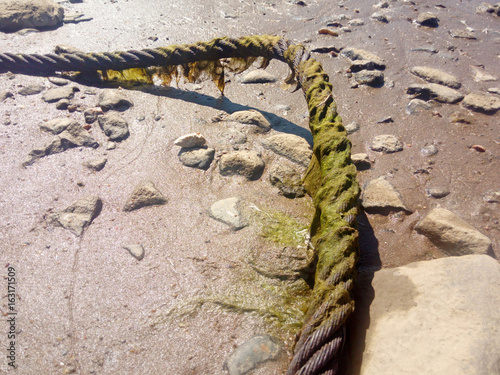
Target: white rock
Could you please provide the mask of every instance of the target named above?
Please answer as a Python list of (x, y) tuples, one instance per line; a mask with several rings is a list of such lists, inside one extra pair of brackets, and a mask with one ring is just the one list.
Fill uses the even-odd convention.
[(380, 135), (373, 138), (371, 143), (370, 148), (375, 151), (381, 151), (387, 153), (391, 153), (401, 151), (403, 150), (403, 145), (397, 137), (393, 135), (389, 135)]
[(197, 132), (198, 133), (191, 133), (180, 137), (174, 141), (174, 145), (179, 146), (185, 148), (201, 147), (205, 145), (207, 142), (204, 136)]

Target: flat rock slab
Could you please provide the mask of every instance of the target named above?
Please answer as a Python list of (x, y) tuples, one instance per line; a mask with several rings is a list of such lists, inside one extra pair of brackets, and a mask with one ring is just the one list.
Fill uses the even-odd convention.
[(370, 61), (374, 64), (377, 69), (385, 69), (386, 65), (384, 60), (376, 55), (372, 53), (362, 49), (352, 48), (344, 48), (341, 53), (341, 55), (352, 60), (366, 60)]
[(215, 149), (211, 148), (203, 148), (182, 148), (181, 149), (178, 155), (179, 161), (184, 165), (188, 167), (201, 169), (206, 171), (210, 166), (214, 158), (215, 153)]
[(51, 216), (51, 221), (55, 224), (63, 227), (78, 236), (82, 235), (84, 231), (99, 214), (102, 208), (102, 200), (96, 196), (89, 196), (78, 200), (62, 211)]
[(221, 175), (226, 176), (240, 175), (245, 177), (250, 180), (256, 180), (260, 178), (265, 168), (265, 163), (255, 151), (241, 150), (243, 151), (236, 151), (228, 154), (222, 155), (219, 161), (219, 170)]
[(494, 96), (482, 93), (474, 92), (476, 93), (471, 93), (466, 96), (465, 97), (462, 102), (462, 105), (467, 108), (477, 112), (481, 112), (487, 114), (495, 114), (500, 108), (500, 99)]
[(45, 86), (42, 84), (32, 84), (27, 86), (26, 86), (19, 89), (18, 93), (21, 95), (25, 96), (34, 95), (38, 94), (45, 90)]
[(69, 127), (70, 125), (75, 124), (78, 126), (78, 122), (72, 119), (65, 117), (63, 118), (58, 118), (50, 120), (40, 125), (40, 129), (56, 135), (61, 133)]
[(237, 197), (225, 198), (227, 199), (220, 200), (212, 204), (208, 211), (210, 217), (223, 223), (229, 226), (234, 230), (238, 230), (248, 225), (239, 208), (240, 201)]
[(73, 87), (65, 86), (64, 87), (60, 87), (54, 88), (48, 90), (43, 94), (42, 99), (46, 102), (50, 103), (57, 102), (60, 100), (65, 99), (71, 99), (74, 97), (74, 93), (80, 90), (76, 87), (72, 86)]
[(461, 101), (464, 97), (461, 93), (451, 88), (441, 85), (433, 83), (427, 84), (413, 84), (408, 87), (407, 92), (410, 95), (416, 95), (417, 97), (427, 101), (428, 100), (433, 99), (439, 102), (448, 103), (452, 104)]
[(434, 83), (450, 87), (450, 88), (457, 89), (461, 87), (461, 84), (456, 77), (450, 74), (437, 69), (423, 66), (416, 66), (410, 69), (410, 71), (413, 74), (431, 83)]
[(291, 134), (277, 134), (262, 140), (262, 144), (265, 148), (269, 149), (282, 156), (294, 162), (307, 167), (312, 157), (312, 150), (310, 145), (304, 138)]
[(104, 132), (107, 137), (112, 141), (121, 141), (129, 137), (129, 130), (127, 121), (121, 117), (118, 113), (114, 112), (110, 112), (103, 115), (98, 116), (99, 125)]
[(397, 137), (393, 135), (378, 135), (380, 136), (375, 136), (370, 144), (370, 148), (375, 151), (381, 151), (385, 153), (392, 153), (404, 150), (403, 149), (403, 145)]
[(492, 245), (491, 240), (451, 211), (438, 207), (430, 211), (415, 227), (416, 232), (424, 235), (441, 250), (449, 255), (482, 254), (486, 254), (492, 250)]
[(251, 83), (266, 83), (273, 82), (277, 81), (277, 78), (263, 69), (258, 69), (245, 74), (244, 76), (241, 81), (241, 82), (246, 84)]
[(0, 4), (0, 30), (10, 32), (28, 28), (33, 28), (37, 29), (57, 26), (62, 23), (64, 16), (64, 7), (51, 0), (3, 0)]
[(224, 121), (233, 121), (238, 122), (244, 124), (256, 125), (259, 129), (265, 132), (269, 131), (271, 129), (271, 125), (269, 121), (259, 112), (255, 110), (245, 110), (243, 111), (238, 111), (231, 114), (224, 119)]
[(109, 110), (124, 111), (128, 109), (133, 106), (133, 102), (128, 99), (121, 91), (113, 90), (104, 90), (99, 96), (98, 106), (102, 108), (102, 110), (107, 111)]
[(382, 176), (376, 179), (369, 181), (363, 190), (361, 199), (363, 208), (370, 213), (389, 214), (390, 212), (405, 211), (409, 211), (406, 207), (399, 192), (394, 187), (386, 178)]
[(414, 263), (401, 267), (381, 270), (364, 280), (360, 277), (356, 293), (360, 297), (356, 304), (352, 335), (354, 352), (352, 364), (359, 375), (385, 374), (430, 375), (452, 374), (457, 375), (479, 375), (498, 374), (500, 369), (500, 336), (497, 331), (500, 318), (500, 267), (497, 261), (486, 255), (469, 255)]
[(146, 206), (157, 205), (162, 205), (167, 203), (167, 199), (161, 193), (154, 185), (151, 181), (147, 181), (140, 184), (136, 187), (127, 201), (123, 207), (123, 211), (130, 211), (138, 209)]
[(225, 367), (229, 373), (229, 375), (245, 375), (256, 368), (263, 363), (277, 358), (280, 354), (282, 350), (281, 346), (274, 337), (264, 335), (259, 335), (254, 337), (240, 346), (234, 351), (226, 362)]

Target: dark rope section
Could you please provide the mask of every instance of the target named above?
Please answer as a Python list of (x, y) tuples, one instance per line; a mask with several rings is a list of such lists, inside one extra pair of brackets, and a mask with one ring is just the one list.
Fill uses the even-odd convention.
[[(253, 62), (252, 58), (263, 57), (265, 61), (276, 59), (287, 63), (292, 70), (291, 78), (296, 77), (304, 92), (309, 110), (309, 124), (314, 143), (313, 156), (304, 180), (304, 184), (314, 203), (316, 210), (311, 226), (311, 236), (316, 258), (316, 269), (311, 301), (303, 326), (297, 336), (292, 359), (286, 375), (337, 375), (346, 337), (346, 320), (355, 308), (351, 295), (357, 258), (358, 236), (355, 221), (358, 211), (359, 186), (356, 180), (356, 169), (351, 160), (351, 146), (336, 107), (328, 77), (320, 63), (311, 58), (303, 46), (295, 45), (278, 36), (261, 35), (238, 38), (218, 38), (211, 41), (165, 47), (161, 48), (108, 53), (72, 53), (37, 55), (2, 53), (0, 57), (0, 73), (7, 72), (45, 76), (60, 72), (72, 72), (119, 71), (135, 68), (159, 67), (171, 73), (172, 67), (207, 61), (217, 62), (221, 59), (234, 58)], [(249, 66), (243, 64), (240, 72)]]

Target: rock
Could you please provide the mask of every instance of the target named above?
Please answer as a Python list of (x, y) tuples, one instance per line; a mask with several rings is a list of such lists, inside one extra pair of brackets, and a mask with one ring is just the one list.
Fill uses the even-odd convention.
[(429, 12), (425, 12), (419, 14), (416, 20), (417, 23), (423, 26), (432, 27), (438, 27), (439, 25), (439, 21), (438, 17), (434, 14)]
[(386, 116), (376, 121), (376, 123), (380, 124), (383, 123), (394, 123), (394, 121), (392, 117), (393, 116)]
[(277, 78), (263, 69), (258, 69), (248, 73), (242, 78), (241, 82), (246, 84), (253, 83), (264, 83), (273, 82), (277, 81)]
[(444, 188), (427, 188), (429, 189), (425, 189), (426, 195), (436, 199), (440, 199), (445, 197), (449, 195), (450, 193), (450, 191), (448, 189)]
[(484, 2), (477, 6), (476, 9), (476, 13), (492, 13), (494, 12), (494, 8), (493, 5)]
[(38, 29), (57, 26), (62, 23), (64, 16), (64, 8), (52, 0), (3, 0), (0, 9), (0, 31), (13, 32), (21, 29), (32, 28)]
[(84, 166), (94, 171), (99, 171), (103, 169), (106, 164), (108, 159), (103, 157), (100, 157), (100, 158), (89, 161), (84, 163)]
[[(500, 87), (491, 87), (486, 90), (490, 93), (500, 95)], [(3, 101), (2, 98), (2, 94), (0, 94), (0, 102)]]
[(452, 38), (458, 38), (474, 40), (477, 39), (473, 32), (472, 32), (468, 30), (459, 29), (455, 29), (453, 30), (448, 30), (448, 32)]
[(219, 162), (219, 170), (221, 175), (225, 176), (240, 175), (245, 177), (250, 180), (256, 180), (260, 178), (263, 172), (265, 165), (263, 161), (255, 151), (241, 150), (243, 151), (237, 151), (227, 154), (222, 155)]
[(393, 135), (380, 135), (373, 138), (370, 147), (373, 151), (381, 151), (387, 153), (391, 153), (401, 151), (403, 150), (403, 145), (398, 138)]
[(0, 92), (0, 102), (2, 102), (6, 100), (6, 99), (14, 96), (13, 93), (7, 90), (4, 90)]
[(238, 122), (244, 124), (256, 125), (261, 131), (266, 132), (271, 129), (271, 125), (267, 119), (259, 111), (253, 110), (246, 110), (240, 111), (235, 112), (224, 118), (224, 121), (233, 121)]
[(384, 75), (381, 71), (375, 70), (361, 70), (361, 71), (354, 73), (354, 78), (358, 84), (364, 84), (372, 86), (378, 86), (383, 85), (384, 79)]
[(352, 20), (348, 22), (349, 26), (363, 26), (365, 24), (363, 20), (361, 19), (352, 19)]
[(441, 250), (449, 256), (471, 254), (486, 254), (492, 250), (491, 240), (455, 214), (443, 208), (433, 208), (415, 227), (416, 232), (425, 236)]
[(368, 182), (363, 190), (361, 199), (362, 205), (367, 213), (377, 213), (386, 215), (392, 212), (405, 211), (409, 212), (402, 200), (402, 198), (400, 194), (387, 179), (383, 176)]
[(438, 149), (436, 145), (432, 144), (424, 146), (420, 151), (420, 154), (425, 157), (436, 155), (438, 153)]
[(388, 8), (389, 7), (389, 3), (386, 1), (380, 1), (380, 2), (372, 6), (375, 8), (382, 9)]
[(433, 54), (438, 53), (438, 50), (432, 46), (424, 46), (420, 47), (417, 47), (410, 49), (410, 51), (415, 52), (428, 52)]
[(116, 149), (116, 143), (111, 141), (109, 141), (108, 143), (107, 141), (106, 150), (112, 150)]
[(30, 85), (23, 87), (18, 91), (19, 94), (24, 96), (35, 95), (40, 93), (45, 90), (45, 86), (42, 84), (30, 84)]
[(48, 77), (49, 82), (58, 86), (66, 86), (69, 82), (68, 80), (63, 78), (57, 77)]
[(79, 91), (80, 90), (76, 87), (72, 86), (72, 87), (65, 86), (63, 87), (52, 88), (46, 91), (42, 97), (42, 99), (46, 102), (51, 103), (56, 102), (62, 99), (72, 99), (74, 96), (74, 92)]
[(345, 48), (340, 52), (343, 56), (352, 60), (367, 60), (373, 62), (373, 63), (377, 69), (385, 69), (386, 66), (384, 60), (370, 52), (361, 49), (353, 48)]
[(373, 61), (367, 60), (353, 60), (351, 64), (349, 70), (354, 73), (357, 72), (364, 70), (372, 70), (376, 69), (376, 66)]
[(91, 107), (93, 108), (88, 108), (83, 112), (85, 120), (85, 121), (87, 124), (91, 124), (97, 121), (99, 115), (102, 115), (103, 113), (102, 109), (99, 107)]
[(124, 111), (133, 106), (133, 103), (128, 99), (125, 96), (121, 91), (117, 90), (104, 90), (99, 96), (98, 106), (102, 108), (103, 111), (113, 110), (120, 111)]
[(66, 13), (63, 20), (64, 24), (74, 23), (75, 24), (81, 22), (85, 22), (93, 20), (93, 17), (87, 17), (83, 14), (77, 13)]
[(205, 146), (207, 142), (205, 138), (199, 133), (191, 133), (180, 137), (174, 141), (174, 145), (179, 146), (185, 148), (201, 147)]
[(102, 200), (96, 196), (89, 196), (78, 200), (64, 210), (53, 215), (50, 218), (53, 223), (69, 230), (77, 236), (81, 236), (84, 231), (99, 214), (102, 208)]
[(476, 92), (466, 95), (462, 102), (463, 106), (469, 109), (477, 112), (481, 112), (487, 114), (495, 114), (500, 108), (500, 99), (496, 97), (487, 94)]
[(484, 255), (469, 255), (423, 261), (396, 268), (385, 268), (368, 276), (360, 275), (356, 292), (356, 310), (352, 319), (352, 347), (356, 349), (352, 365), (358, 375), (382, 374), (479, 375), (498, 374), (500, 360), (498, 326), (500, 319), (500, 266), (496, 260)]
[(234, 230), (238, 230), (248, 225), (247, 221), (245, 220), (240, 211), (240, 206), (239, 208), (240, 201), (237, 197), (233, 197), (220, 200), (212, 204), (208, 211), (209, 215), (214, 219), (219, 221), (229, 226)]
[(128, 123), (118, 113), (114, 112), (109, 112), (105, 114), (98, 116), (98, 121), (101, 128), (111, 141), (121, 141), (128, 138), (129, 134)]
[(284, 164), (275, 164), (270, 168), (269, 173), (269, 178), (272, 185), (276, 186), (280, 190), (280, 194), (288, 198), (294, 198), (301, 197), (305, 196), (305, 189), (302, 183), (300, 173), (294, 169)]
[(348, 134), (351, 134), (359, 130), (359, 124), (357, 122), (353, 122), (345, 126), (345, 128)]
[(143, 246), (140, 244), (129, 244), (131, 245), (127, 245), (123, 246), (123, 249), (127, 250), (130, 254), (138, 260), (141, 261), (144, 257), (145, 252)]
[(412, 99), (408, 104), (405, 109), (405, 112), (409, 115), (414, 115), (418, 113), (418, 109), (429, 110), (433, 107), (427, 102), (419, 99)]
[(371, 168), (371, 162), (367, 154), (363, 153), (359, 153), (357, 154), (353, 154), (351, 155), (351, 159), (354, 164), (359, 171), (366, 170)]
[(433, 99), (439, 102), (448, 103), (455, 103), (460, 101), (463, 99), (463, 95), (459, 92), (451, 88), (441, 85), (433, 83), (427, 84), (414, 84), (409, 86), (407, 90), (407, 94), (412, 95), (416, 95), (416, 97), (427, 101), (428, 100)]
[(308, 166), (312, 156), (312, 150), (310, 145), (304, 138), (291, 134), (276, 134), (261, 141), (264, 147), (271, 150), (280, 155), (285, 157), (294, 162), (307, 167)]
[(470, 66), (473, 71), (475, 76), (474, 79), (477, 82), (485, 82), (496, 81), (497, 79), (496, 77), (488, 73), (481, 69), (474, 66)]
[(179, 161), (184, 165), (188, 167), (196, 168), (204, 170), (207, 170), (210, 166), (214, 158), (215, 152), (214, 148), (191, 148), (187, 149), (182, 147), (178, 155)]
[(386, 15), (385, 13), (381, 12), (374, 12), (370, 17), (371, 19), (376, 20), (380, 22), (387, 23), (389, 22), (389, 20)]
[(459, 123), (470, 124), (473, 122), (474, 118), (467, 113), (468, 112), (460, 111), (455, 111), (450, 115), (449, 120), (450, 122), (455, 123)]
[(67, 99), (60, 99), (56, 104), (56, 109), (61, 110), (65, 110), (69, 108), (70, 106), (70, 101)]
[(225, 364), (225, 368), (229, 373), (229, 375), (243, 375), (247, 374), (261, 364), (267, 361), (275, 359), (279, 356), (282, 350), (276, 339), (270, 336), (264, 335), (254, 336), (254, 337), (237, 348), (231, 355)]
[(59, 134), (65, 130), (72, 124), (76, 124), (76, 126), (78, 126), (78, 122), (72, 119), (68, 118), (55, 118), (57, 119), (50, 120), (40, 125), (40, 129), (49, 132), (53, 134)]
[(500, 191), (498, 190), (489, 190), (483, 194), (483, 198), (486, 202), (491, 203), (500, 203)]
[(122, 210), (127, 212), (141, 208), (146, 206), (157, 205), (162, 205), (167, 203), (167, 200), (161, 193), (154, 185), (151, 181), (146, 181), (136, 186), (131, 195), (128, 199)]
[(245, 133), (236, 129), (231, 128), (226, 131), (222, 133), (220, 140), (224, 143), (228, 143), (232, 145), (236, 145), (243, 144), (247, 142), (247, 137)]
[(409, 71), (413, 74), (429, 82), (438, 84), (450, 87), (456, 89), (460, 88), (461, 84), (455, 76), (433, 68), (421, 66), (415, 66)]

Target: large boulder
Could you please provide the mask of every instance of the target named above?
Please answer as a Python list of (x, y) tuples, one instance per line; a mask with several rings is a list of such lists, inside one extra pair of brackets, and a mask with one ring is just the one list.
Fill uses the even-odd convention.
[(52, 0), (2, 0), (0, 3), (0, 31), (13, 32), (21, 29), (30, 28), (44, 28), (57, 26), (62, 23), (64, 16), (64, 8)]

